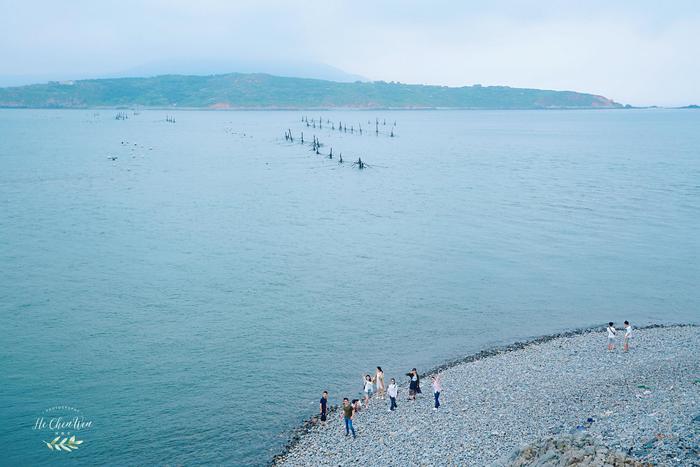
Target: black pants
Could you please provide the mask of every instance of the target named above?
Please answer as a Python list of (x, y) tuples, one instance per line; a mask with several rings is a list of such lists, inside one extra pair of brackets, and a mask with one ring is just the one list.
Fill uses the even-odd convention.
[(391, 397), (390, 395), (390, 410), (392, 410), (392, 411), (397, 408), (396, 399), (395, 397)]

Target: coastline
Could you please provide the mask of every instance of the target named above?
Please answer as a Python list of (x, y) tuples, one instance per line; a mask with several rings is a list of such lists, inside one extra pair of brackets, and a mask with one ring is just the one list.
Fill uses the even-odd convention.
[(359, 111), (460, 111), (555, 111), (559, 110), (576, 111), (634, 110), (687, 110), (681, 107), (577, 107), (573, 106), (529, 107), (446, 107), (418, 106), (414, 107), (360, 106), (341, 106), (301, 107), (269, 106), (195, 107), (183, 106), (146, 106), (138, 104), (130, 105), (108, 106), (20, 106), (0, 105), (0, 109), (7, 110), (74, 110), (111, 111), (116, 110), (159, 111), (209, 111), (213, 112), (290, 111)]
[[(420, 377), (425, 381), (423, 400), (432, 399), (429, 388), (428, 378), (433, 374), (462, 369), (471, 364), (491, 361), (498, 357), (502, 357), (530, 350), (539, 351), (538, 347), (564, 339), (593, 337), (601, 342), (601, 356), (609, 355), (604, 350), (604, 337), (601, 337), (606, 325), (597, 325), (537, 337), (504, 345), (491, 347), (470, 355), (445, 362), (425, 372), (421, 373)], [(302, 444), (322, 432), (319, 428), (317, 414), (307, 419), (299, 426), (291, 431), (287, 442), (282, 451), (273, 457), (268, 464), (273, 466), (286, 465), (298, 465), (298, 457), (292, 462), (292, 457), (297, 457), (302, 449)], [(635, 328), (635, 335), (658, 331), (691, 329), (697, 333), (700, 329), (699, 325), (688, 323), (676, 324), (653, 324)], [(373, 400), (374, 405), (359, 414), (361, 418), (378, 410), (379, 405)], [(334, 420), (337, 406), (332, 406), (329, 411), (329, 420)], [(400, 401), (405, 399), (405, 392), (399, 396)], [(397, 381), (403, 389), (403, 381)], [(338, 465), (338, 461), (330, 463)], [(362, 462), (367, 459), (358, 459)], [(385, 408), (382, 403), (380, 408)], [(366, 428), (371, 431), (371, 426)]]

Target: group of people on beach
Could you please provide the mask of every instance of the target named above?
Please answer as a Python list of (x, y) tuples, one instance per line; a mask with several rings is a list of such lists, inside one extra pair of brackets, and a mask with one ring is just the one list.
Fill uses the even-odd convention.
[[(613, 351), (615, 348), (615, 343), (617, 335), (617, 331), (614, 326), (613, 321), (608, 323), (607, 331), (608, 351)], [(629, 352), (629, 343), (632, 336), (632, 328), (629, 321), (625, 320), (624, 323), (623, 348), (623, 352)]]
[[(389, 384), (385, 385), (384, 371), (378, 366), (373, 377), (369, 374), (363, 375), (363, 396), (365, 409), (369, 407), (370, 399), (375, 395), (383, 400), (388, 396), (389, 400), (388, 412), (398, 409), (397, 400), (399, 390), (395, 378), (391, 378)], [(343, 401), (341, 418), (344, 420), (346, 437), (352, 433), (354, 439), (356, 434), (353, 424), (353, 420), (362, 409), (362, 401), (358, 399), (349, 400), (346, 396)], [(416, 401), (416, 395), (422, 393), (420, 386), (420, 377), (415, 367), (406, 374), (409, 378), (408, 401)], [(442, 385), (439, 373), (431, 376), (431, 382), (434, 398), (434, 410), (438, 410), (440, 406), (440, 394), (442, 390)], [(319, 407), (321, 424), (326, 424), (328, 413), (328, 391), (323, 391)]]
[[(378, 366), (373, 376), (367, 373), (362, 378), (364, 407), (366, 410), (369, 406), (370, 400), (375, 394), (384, 401), (386, 395), (389, 399), (388, 411), (393, 411), (397, 409), (398, 387), (395, 378), (391, 378), (389, 384), (385, 385), (384, 371)], [(356, 415), (362, 410), (363, 406), (361, 399), (351, 399), (344, 397), (341, 417), (344, 421), (346, 437), (351, 434), (355, 439), (356, 433), (353, 425)], [(405, 375), (409, 377), (408, 396), (408, 401), (415, 401), (417, 395), (422, 393), (420, 385), (420, 376), (414, 367)], [(433, 390), (434, 400), (433, 410), (438, 410), (440, 406), (440, 395), (442, 391), (442, 383), (439, 373), (431, 375), (431, 385)], [(323, 391), (319, 406), (321, 424), (325, 424), (328, 416), (328, 391)], [(613, 322), (608, 322), (607, 330), (608, 351), (614, 351), (617, 332)], [(628, 353), (630, 340), (632, 336), (632, 328), (629, 321), (624, 321), (623, 351)]]

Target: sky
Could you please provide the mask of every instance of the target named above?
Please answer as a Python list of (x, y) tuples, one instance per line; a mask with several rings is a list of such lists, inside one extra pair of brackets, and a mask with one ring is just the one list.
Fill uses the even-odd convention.
[(283, 63), (292, 71), (294, 63), (322, 64), (373, 80), (458, 86), (477, 84), (579, 91), (603, 95), (625, 104), (674, 106), (700, 103), (700, 0), (586, 0), (413, 1), (317, 0), (287, 1), (247, 0), (90, 0), (0, 0), (0, 78), (22, 81), (110, 76), (137, 70), (167, 68), (167, 63), (229, 63), (284, 71)]

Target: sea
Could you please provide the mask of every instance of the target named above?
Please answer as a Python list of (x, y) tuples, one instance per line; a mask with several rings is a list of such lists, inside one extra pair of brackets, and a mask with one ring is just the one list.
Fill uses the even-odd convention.
[(410, 367), (422, 371), (483, 349), (560, 331), (630, 320), (634, 327), (654, 323), (700, 323), (700, 111), (652, 109), (499, 111), (296, 111), (80, 110), (26, 110), (0, 109), (0, 434), (3, 465), (265, 465), (286, 445), (291, 431), (316, 412), (322, 390), (329, 390), (331, 406), (360, 395), (363, 375), (380, 366), (403, 386)]

